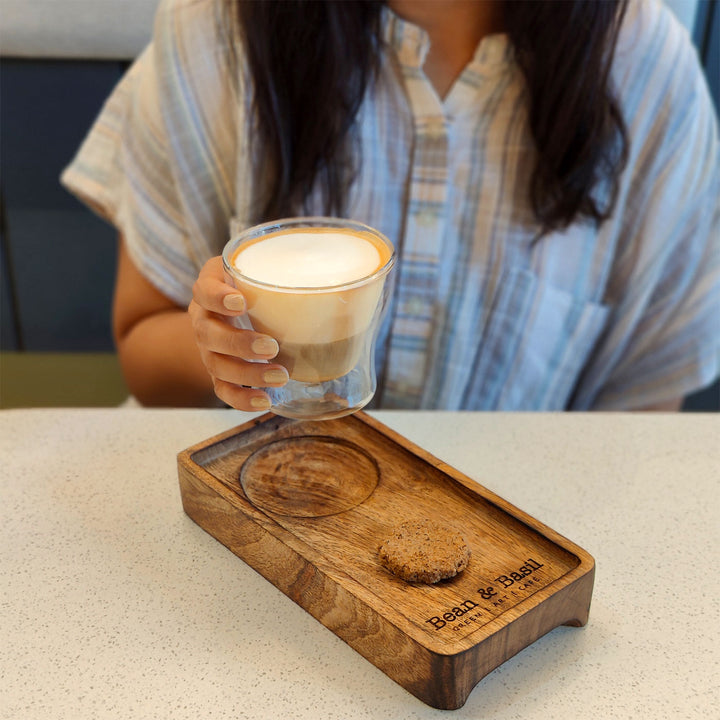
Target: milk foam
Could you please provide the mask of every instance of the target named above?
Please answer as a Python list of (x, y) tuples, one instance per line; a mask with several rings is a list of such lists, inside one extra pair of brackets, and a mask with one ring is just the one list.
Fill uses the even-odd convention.
[(381, 256), (374, 244), (354, 234), (330, 231), (316, 232), (310, 230), (270, 235), (240, 251), (233, 260), (234, 267), (244, 276), (255, 281), (286, 287), (326, 287), (344, 284), (372, 275), (381, 266)]

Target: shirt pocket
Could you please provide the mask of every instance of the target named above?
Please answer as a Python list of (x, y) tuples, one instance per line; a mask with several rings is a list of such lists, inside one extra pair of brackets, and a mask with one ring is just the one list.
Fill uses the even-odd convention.
[(463, 410), (562, 410), (567, 408), (587, 361), (607, 323), (611, 307), (576, 297), (568, 291), (551, 285), (527, 270), (509, 270), (496, 288), (472, 365), (472, 369), (462, 403)]

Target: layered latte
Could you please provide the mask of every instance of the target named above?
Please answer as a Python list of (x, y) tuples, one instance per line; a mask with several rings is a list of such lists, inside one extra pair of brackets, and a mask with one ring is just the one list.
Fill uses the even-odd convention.
[(235, 283), (246, 299), (249, 316), (255, 329), (276, 338), (281, 349), (276, 360), (287, 368), (291, 379), (309, 383), (320, 383), (346, 375), (357, 364), (368, 331), (378, 310), (387, 270), (392, 258), (392, 247), (376, 234), (348, 228), (299, 227), (267, 233), (239, 245), (229, 259)]

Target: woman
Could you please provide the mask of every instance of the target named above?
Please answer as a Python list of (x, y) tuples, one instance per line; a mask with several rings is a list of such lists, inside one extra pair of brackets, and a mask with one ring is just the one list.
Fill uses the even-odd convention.
[(116, 89), (75, 161), (64, 174), (64, 183), (115, 223), (122, 235), (114, 309), (117, 346), (131, 391), (144, 403), (204, 405), (218, 399), (241, 410), (268, 408), (263, 386), (285, 382), (285, 369), (270, 361), (278, 350), (275, 339), (233, 327), (230, 320), (243, 312), (243, 298), (224, 282), (219, 257), (232, 217), (244, 225), (296, 214), (336, 214), (363, 221), (385, 233), (401, 251), (396, 298), (377, 352), (381, 378), (376, 400), (381, 407), (465, 409), (675, 409), (685, 395), (718, 376), (719, 180), (717, 126), (697, 60), (686, 35), (662, 6), (653, 2), (477, 2), (473, 0), (360, 2), (231, 2), (227, 0), (167, 0), (159, 9), (153, 42)]

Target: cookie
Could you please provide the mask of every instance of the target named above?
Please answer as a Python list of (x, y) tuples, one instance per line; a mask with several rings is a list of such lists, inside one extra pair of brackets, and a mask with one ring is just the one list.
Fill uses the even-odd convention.
[(402, 579), (410, 582), (433, 583), (453, 577), (467, 566), (471, 553), (470, 549), (461, 534), (453, 527), (430, 520), (406, 521), (394, 529), (392, 533), (379, 547), (378, 552), (380, 563), (391, 572)]

